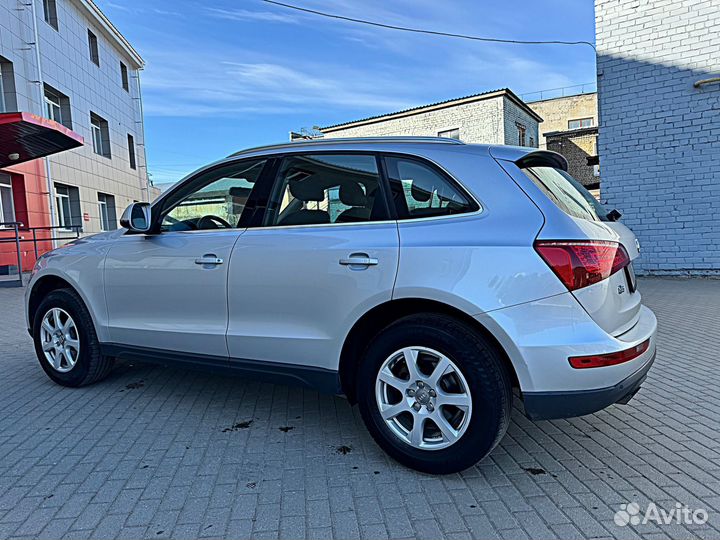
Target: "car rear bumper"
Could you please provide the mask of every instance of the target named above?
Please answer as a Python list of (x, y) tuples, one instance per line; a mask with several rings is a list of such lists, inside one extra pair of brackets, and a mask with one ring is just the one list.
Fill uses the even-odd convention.
[(644, 381), (655, 359), (655, 351), (653, 351), (652, 356), (640, 369), (617, 384), (606, 388), (588, 390), (559, 392), (527, 392), (523, 394), (523, 398), (526, 416), (532, 420), (541, 420), (574, 417), (593, 413), (603, 409), (615, 403), (627, 403), (636, 393)]

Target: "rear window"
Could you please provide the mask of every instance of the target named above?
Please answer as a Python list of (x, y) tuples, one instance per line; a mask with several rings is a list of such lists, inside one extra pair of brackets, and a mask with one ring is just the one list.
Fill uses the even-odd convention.
[(550, 167), (529, 167), (522, 170), (559, 208), (569, 215), (578, 218), (593, 221), (608, 221), (606, 208), (578, 181), (565, 171)]

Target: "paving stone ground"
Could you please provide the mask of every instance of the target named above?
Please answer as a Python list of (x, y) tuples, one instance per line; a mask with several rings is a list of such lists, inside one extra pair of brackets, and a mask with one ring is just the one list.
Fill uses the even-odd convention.
[[(641, 279), (644, 302), (657, 312), (660, 325), (657, 361), (641, 391), (630, 404), (573, 420), (528, 422), (517, 403), (509, 433), (488, 459), (462, 473), (439, 478), (410, 471), (387, 458), (366, 433), (358, 412), (343, 399), (300, 389), (176, 369), (123, 364), (104, 382), (82, 389), (66, 389), (50, 382), (39, 367), (23, 324), (21, 288), (0, 290), (0, 538), (370, 538), (678, 538), (720, 538), (720, 280)], [(613, 521), (616, 510), (634, 500), (644, 509), (651, 501), (669, 512), (677, 503), (707, 510), (709, 521), (701, 526), (683, 524), (619, 526)]]

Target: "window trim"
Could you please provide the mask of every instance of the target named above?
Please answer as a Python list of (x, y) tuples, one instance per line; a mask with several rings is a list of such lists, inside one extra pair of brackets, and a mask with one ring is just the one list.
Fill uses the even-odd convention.
[[(262, 200), (263, 204), (257, 207), (262, 209), (256, 219), (259, 225), (247, 225), (254, 230), (316, 227), (355, 226), (364, 226), (376, 223), (391, 223), (396, 221), (393, 205), (389, 204), (390, 196), (390, 187), (384, 174), (382, 159), (378, 151), (368, 151), (356, 150), (352, 151), (334, 150), (327, 151), (317, 150), (312, 152), (302, 151), (275, 154), (271, 179), (266, 191), (261, 193), (267, 196)], [(287, 225), (263, 225), (268, 212), (268, 205), (278, 181), (283, 160), (287, 158), (311, 155), (349, 155), (349, 154), (366, 156), (375, 158), (379, 182), (380, 196), (387, 218), (383, 220), (371, 220), (360, 222), (350, 222), (315, 224)]]
[[(307, 149), (239, 156), (207, 166), (166, 192), (152, 204), (152, 217), (153, 225), (148, 233), (136, 233), (128, 231), (124, 234), (141, 234), (145, 235), (226, 232), (240, 229), (265, 230), (275, 229), (280, 230), (299, 228), (372, 226), (393, 224), (402, 225), (439, 220), (466, 219), (485, 213), (485, 205), (458, 180), (440, 164), (425, 156), (389, 151), (348, 149), (343, 150)], [(374, 155), (379, 162), (380, 185), (388, 213), (389, 219), (354, 223), (343, 223), (261, 226), (267, 210), (267, 206), (283, 158), (307, 154), (340, 155), (355, 154)], [(257, 185), (247, 202), (237, 229), (224, 229), (196, 231), (170, 231), (160, 232), (159, 226), (165, 213), (165, 208), (175, 200), (176, 195), (181, 197), (193, 189), (201, 177), (223, 167), (253, 160), (267, 160), (265, 166), (257, 181)], [(455, 214), (399, 220), (392, 199), (390, 184), (385, 165), (384, 157), (392, 157), (415, 160), (435, 170), (478, 207), (474, 211)], [(252, 214), (246, 214), (247, 208), (252, 208)]]
[[(568, 130), (582, 129), (586, 129), (590, 128), (595, 127), (595, 120), (593, 116), (589, 117), (584, 117), (578, 118), (568, 119)], [(590, 120), (590, 125), (586, 126), (582, 126), (582, 121)], [(581, 124), (576, 127), (571, 127), (570, 124), (572, 122), (578, 122)]]
[[(454, 126), (456, 127), (452, 127), (441, 129), (440, 128), (437, 132), (437, 137), (450, 139), (453, 140), (461, 140), (460, 136), (460, 132), (461, 130), (460, 126)], [(457, 131), (458, 132), (458, 136), (457, 138), (453, 137), (449, 137), (445, 135), (442, 135), (442, 133), (446, 133), (453, 132), (453, 131)]]
[[(264, 182), (268, 182), (268, 174), (273, 168), (273, 156), (268, 155), (250, 156), (244, 156), (239, 159), (223, 161), (209, 165), (179, 183), (154, 201), (151, 206), (151, 218), (152, 224), (150, 230), (146, 233), (139, 233), (126, 230), (125, 234), (157, 235), (162, 234), (181, 234), (235, 232), (248, 228), (248, 223), (257, 213), (257, 193)], [(162, 222), (166, 214), (170, 212), (176, 203), (195, 191), (213, 182), (204, 183), (203, 180), (206, 175), (211, 174), (222, 168), (239, 165), (245, 162), (252, 162), (255, 161), (265, 161), (265, 164), (246, 203), (237, 226), (230, 229), (210, 229), (186, 231), (161, 231)]]
[[(55, 200), (57, 208), (57, 213), (58, 223), (60, 230), (67, 231), (72, 231), (73, 229), (72, 209), (71, 204), (71, 198), (69, 192), (67, 194), (58, 192), (57, 186), (54, 186), (55, 196)], [(67, 199), (68, 205), (69, 215), (66, 216), (62, 204), (58, 204), (60, 199)], [(69, 221), (69, 226), (63, 221)]]

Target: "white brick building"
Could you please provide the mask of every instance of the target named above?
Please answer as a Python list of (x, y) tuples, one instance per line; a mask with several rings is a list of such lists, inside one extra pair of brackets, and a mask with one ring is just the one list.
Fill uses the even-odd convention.
[(638, 268), (644, 272), (664, 274), (720, 274), (720, 97), (720, 0), (595, 0), (599, 110), (600, 120), (599, 147), (602, 198), (625, 215), (623, 220), (639, 237), (642, 247)]
[[(141, 57), (91, 0), (0, 0), (0, 66), (2, 70), (0, 112), (24, 111), (55, 120), (84, 137), (85, 146), (50, 157), (48, 170), (40, 160), (1, 171), (2, 178), (11, 179), (17, 215), (26, 203), (33, 206), (23, 219), (26, 224), (82, 225), (84, 233), (116, 228), (119, 215), (126, 205), (135, 200), (148, 200), (149, 192), (145, 163), (142, 111), (138, 71), (144, 65)], [(45, 205), (33, 203), (41, 199), (48, 201)], [(23, 189), (28, 190), (28, 198), (18, 191)], [(31, 199), (33, 189), (37, 199)], [(33, 218), (44, 214), (45, 219)]]
[(398, 135), (413, 136), (443, 136), (457, 138), (469, 143), (502, 144), (538, 147), (538, 124), (543, 120), (508, 88), (496, 91), (473, 95), (336, 125), (320, 128), (325, 137), (360, 137)]

